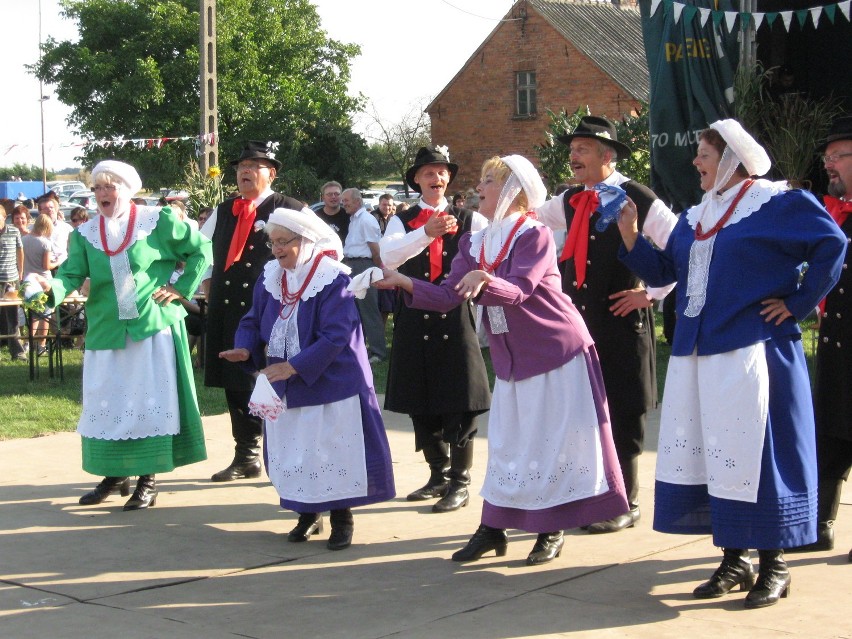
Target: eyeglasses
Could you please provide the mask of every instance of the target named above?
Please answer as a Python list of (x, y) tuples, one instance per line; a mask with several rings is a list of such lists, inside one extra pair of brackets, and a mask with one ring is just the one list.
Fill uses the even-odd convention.
[(301, 238), (298, 235), (288, 240), (283, 240), (267, 241), (266, 246), (271, 249), (276, 248), (284, 248), (289, 244)]
[(842, 157), (852, 156), (852, 152), (848, 152), (844, 153), (840, 153), (829, 155), (822, 155), (821, 159), (824, 165), (831, 163), (833, 164), (840, 160)]
[(92, 190), (95, 192), (106, 191), (111, 192), (116, 190), (116, 186), (113, 184), (97, 184), (92, 187)]

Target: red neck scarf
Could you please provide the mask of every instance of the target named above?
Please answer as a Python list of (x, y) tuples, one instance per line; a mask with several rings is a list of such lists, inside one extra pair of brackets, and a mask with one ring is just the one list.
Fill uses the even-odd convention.
[(589, 236), (589, 221), (591, 216), (597, 209), (600, 203), (598, 192), (593, 189), (585, 189), (570, 197), (569, 203), (574, 210), (574, 214), (567, 238), (559, 261), (564, 261), (572, 257), (574, 258), (577, 287), (581, 287), (585, 279)]
[(485, 258), (485, 236), (480, 247), (479, 258), (479, 268), (488, 273), (493, 273), (503, 261), (507, 255), (512, 241), (515, 235), (528, 217), (536, 218), (535, 212), (530, 211), (521, 214), (521, 215), (514, 225), (494, 261), (490, 265)]
[[(443, 235), (433, 239), (429, 246), (430, 270), (430, 281), (434, 281), (440, 276), (443, 271)], [(432, 209), (425, 208), (407, 224), (413, 229), (417, 229), (423, 227), (431, 216), (436, 212)], [(459, 229), (455, 228), (447, 232), (447, 235), (455, 235)], [(438, 216), (445, 216), (446, 212), (439, 212)]]
[(253, 201), (244, 198), (240, 198), (235, 201), (233, 205), (233, 215), (238, 218), (236, 228), (232, 237), (224, 268), (226, 272), (234, 263), (240, 260), (247, 240), (255, 220), (256, 214), (256, 207)]
[(841, 200), (832, 196), (826, 195), (824, 198), (824, 204), (831, 216), (837, 223), (840, 227), (844, 224), (847, 218), (852, 211), (852, 201)]

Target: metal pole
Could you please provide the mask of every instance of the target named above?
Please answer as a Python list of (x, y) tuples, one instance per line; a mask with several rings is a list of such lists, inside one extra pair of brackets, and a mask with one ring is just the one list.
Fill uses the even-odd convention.
[(200, 0), (200, 29), (199, 46), (200, 72), (199, 76), (200, 84), (200, 148), (199, 166), (202, 172), (206, 172), (210, 167), (218, 165), (218, 122), (216, 44), (216, 0)]
[[(40, 95), (39, 99), (40, 105), (41, 135), (41, 158), (42, 170), (43, 192), (47, 193), (46, 178), (45, 143), (44, 122), (44, 103), (45, 99), (41, 78), (39, 81), (39, 89)], [(42, 9), (41, 0), (39, 0), (38, 7), (39, 16), (38, 23), (39, 59), (41, 62), (42, 50)]]

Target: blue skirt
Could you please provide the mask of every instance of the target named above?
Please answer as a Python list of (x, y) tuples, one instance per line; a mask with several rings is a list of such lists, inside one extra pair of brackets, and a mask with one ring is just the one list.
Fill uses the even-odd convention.
[(765, 347), (769, 380), (769, 408), (756, 504), (709, 496), (706, 485), (678, 485), (657, 481), (655, 487), (654, 530), (675, 534), (712, 534), (715, 545), (722, 548), (774, 549), (804, 545), (816, 541), (817, 503), (817, 470), (814, 420), (809, 377), (800, 336), (767, 341)]

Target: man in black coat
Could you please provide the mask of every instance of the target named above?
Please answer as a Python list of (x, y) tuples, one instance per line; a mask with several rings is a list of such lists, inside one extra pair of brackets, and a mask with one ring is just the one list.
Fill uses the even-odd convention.
[(667, 291), (648, 290), (617, 258), (621, 238), (616, 224), (610, 224), (603, 232), (594, 228), (600, 217), (595, 185), (602, 182), (623, 189), (637, 205), (640, 231), (663, 249), (677, 218), (648, 188), (629, 179), (615, 170), (616, 158), (631, 153), (629, 147), (618, 141), (614, 125), (604, 118), (589, 116), (582, 118), (574, 133), (557, 138), (571, 148), (570, 161), (575, 177), (581, 184), (565, 191), (535, 210), (540, 221), (555, 230), (568, 230), (568, 237), (560, 259), (563, 263), (563, 289), (571, 298), (585, 320), (599, 356), (609, 408), (614, 441), (625, 483), (630, 511), (611, 520), (595, 523), (588, 527), (590, 533), (615, 532), (634, 525), (640, 516), (638, 500), (638, 459), (643, 449), (646, 412), (656, 406), (657, 397), (655, 361), (656, 354), (652, 300), (662, 298)]
[[(409, 502), (442, 497), (433, 507), (433, 512), (450, 512), (466, 505), (469, 499), (470, 470), (473, 458), (473, 438), (477, 431), (475, 417), (490, 407), (490, 392), (485, 368), (476, 334), (474, 311), (469, 301), (446, 313), (427, 312), (407, 307), (399, 297), (394, 313), (394, 329), (384, 409), (411, 415), (414, 429), (416, 450), (422, 450), (430, 471), (430, 478), (424, 486), (408, 495)], [(438, 283), (448, 275), (462, 233), (486, 226), (484, 218), (467, 210), (451, 207), (445, 197), (446, 189), (457, 172), (458, 166), (450, 162), (446, 147), (424, 147), (418, 151), (414, 165), (407, 171), (406, 181), (422, 197), (418, 204), (390, 218), (380, 248), (383, 264), (413, 278)]]
[(274, 157), (274, 143), (248, 141), (239, 158), (230, 163), (235, 166), (239, 197), (223, 201), (201, 229), (213, 242), (213, 262), (211, 278), (202, 284), (207, 292), (208, 316), (205, 350), (205, 385), (224, 388), (235, 442), (235, 455), (230, 465), (212, 476), (212, 481), (223, 482), (243, 478), (255, 478), (261, 474), (260, 445), (263, 424), (260, 419), (249, 414), (248, 404), (254, 385), (253, 379), (238, 366), (218, 357), (219, 352), (233, 348), (235, 333), (240, 320), (251, 307), (253, 287), (271, 256), (262, 227), (275, 208), (303, 209), (303, 204), (295, 199), (273, 192), (270, 186), (282, 164)]
[[(834, 522), (838, 513), (843, 483), (848, 479), (852, 465), (852, 355), (852, 278), (847, 267), (850, 261), (848, 246), (852, 239), (852, 115), (836, 120), (826, 139), (817, 150), (821, 155), (829, 179), (828, 192), (824, 199), (826, 208), (847, 236), (847, 250), (840, 279), (820, 306), (820, 322), (816, 361), (816, 375), (814, 397), (817, 445), (818, 483), (817, 541), (812, 544), (787, 550), (794, 552), (802, 552), (832, 550), (834, 546)], [(852, 563), (852, 550), (848, 559)]]

